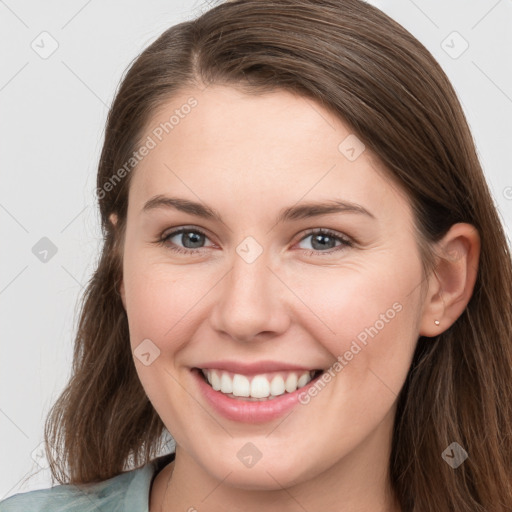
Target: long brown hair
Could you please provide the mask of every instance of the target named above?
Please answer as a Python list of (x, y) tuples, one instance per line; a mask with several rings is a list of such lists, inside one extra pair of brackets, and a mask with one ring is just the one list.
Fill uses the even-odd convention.
[[(103, 480), (146, 463), (159, 452), (166, 429), (150, 402), (137, 376), (130, 347), (127, 317), (118, 291), (122, 275), (122, 248), (132, 170), (113, 180), (139, 146), (151, 115), (179, 91), (195, 86), (225, 84), (240, 87), (249, 94), (282, 88), (313, 99), (337, 114), (382, 162), (389, 176), (405, 190), (412, 204), (425, 271), (435, 271), (432, 247), (457, 221), (471, 223), (482, 237), (479, 269), (473, 295), (462, 315), (449, 329), (434, 338), (420, 337), (405, 384), (399, 394), (390, 461), (391, 484), (403, 511), (467, 512), (512, 510), (512, 266), (508, 244), (478, 159), (470, 130), (452, 85), (434, 58), (416, 38), (384, 13), (361, 0), (242, 0), (218, 5), (196, 19), (169, 28), (134, 61), (124, 77), (109, 113), (97, 177), (98, 197), (104, 241), (98, 265), (84, 293), (75, 343), (72, 377), (49, 413), (45, 426), (46, 453), (53, 477), (61, 483), (79, 484)], [(440, 455), (454, 441), (470, 454), (463, 464), (453, 470)], [(113, 212), (119, 217), (116, 228), (108, 220)]]

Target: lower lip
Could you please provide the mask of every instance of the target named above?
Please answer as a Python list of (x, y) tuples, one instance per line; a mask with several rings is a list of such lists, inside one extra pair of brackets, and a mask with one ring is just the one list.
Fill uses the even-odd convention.
[(310, 387), (321, 377), (321, 374), (304, 386), (291, 393), (286, 393), (270, 400), (260, 401), (250, 401), (239, 399), (231, 398), (219, 391), (214, 390), (204, 379), (202, 373), (199, 369), (195, 368), (191, 370), (195, 378), (202, 393), (210, 405), (219, 413), (228, 419), (239, 422), (248, 423), (263, 423), (280, 417), (290, 410), (299, 403), (298, 398), (300, 393), (307, 392)]

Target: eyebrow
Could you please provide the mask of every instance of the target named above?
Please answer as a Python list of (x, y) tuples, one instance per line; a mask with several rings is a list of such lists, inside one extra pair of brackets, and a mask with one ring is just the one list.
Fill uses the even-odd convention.
[[(374, 215), (362, 206), (352, 202), (332, 199), (322, 202), (310, 202), (302, 203), (282, 209), (277, 218), (276, 223), (281, 223), (286, 221), (299, 220), (334, 213), (353, 213), (365, 215), (375, 219)], [(201, 203), (186, 199), (161, 195), (157, 195), (148, 200), (142, 208), (141, 213), (145, 213), (157, 209), (174, 209), (209, 220), (215, 220), (224, 223), (221, 216), (218, 211)]]

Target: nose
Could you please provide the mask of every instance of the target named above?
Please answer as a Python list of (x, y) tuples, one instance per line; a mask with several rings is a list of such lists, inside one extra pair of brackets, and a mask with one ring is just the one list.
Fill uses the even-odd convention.
[(270, 338), (278, 336), (287, 330), (290, 322), (290, 308), (288, 302), (293, 295), (278, 277), (279, 270), (271, 268), (265, 251), (255, 261), (249, 262), (235, 252), (233, 262), (231, 269), (216, 287), (217, 291), (216, 300), (210, 319), (213, 329), (225, 337), (229, 337), (241, 342)]

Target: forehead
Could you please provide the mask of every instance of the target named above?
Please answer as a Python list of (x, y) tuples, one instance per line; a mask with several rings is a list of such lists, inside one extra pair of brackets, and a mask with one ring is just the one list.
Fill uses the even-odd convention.
[(153, 114), (141, 140), (152, 139), (154, 146), (136, 167), (131, 185), (130, 202), (139, 204), (154, 195), (178, 190), (203, 198), (223, 197), (224, 203), (237, 199), (247, 206), (259, 200), (267, 204), (296, 202), (302, 199), (328, 199), (334, 196), (357, 202), (372, 204), (374, 209), (406, 206), (407, 198), (387, 177), (378, 161), (341, 119), (311, 99), (282, 90), (257, 95), (244, 93), (232, 87), (211, 85), (204, 90), (190, 89), (177, 94)]

